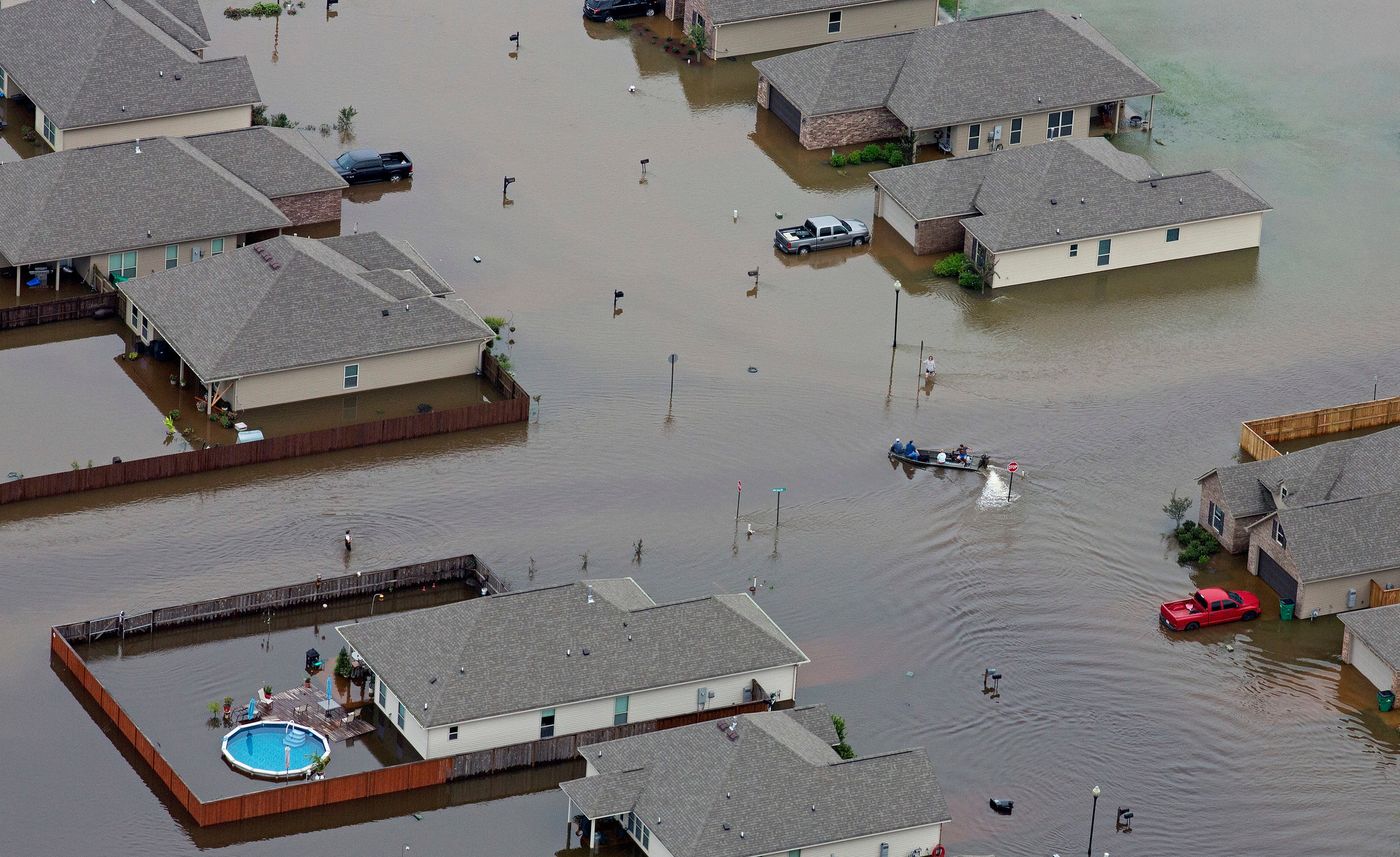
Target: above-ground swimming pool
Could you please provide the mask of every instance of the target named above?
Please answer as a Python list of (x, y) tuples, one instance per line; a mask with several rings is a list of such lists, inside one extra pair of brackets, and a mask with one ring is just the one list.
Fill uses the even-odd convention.
[(318, 756), (329, 757), (330, 749), (328, 740), (318, 732), (290, 722), (273, 720), (240, 725), (225, 736), (222, 743), (222, 755), (233, 768), (251, 776), (275, 779), (297, 778), (305, 776), (313, 767)]

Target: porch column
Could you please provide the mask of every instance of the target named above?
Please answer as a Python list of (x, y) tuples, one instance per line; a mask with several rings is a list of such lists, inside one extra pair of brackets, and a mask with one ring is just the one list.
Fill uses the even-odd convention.
[(572, 818), (573, 818), (571, 797), (566, 796), (567, 802), (566, 827), (566, 832), (565, 851), (571, 846), (572, 830)]
[(54, 266), (54, 289), (56, 294), (59, 292), (61, 284), (61, 266), (59, 261), (55, 261)]
[(16, 297), (18, 300), (21, 296), (22, 266), (17, 264), (15, 267), (16, 271)]
[(181, 356), (179, 359), (179, 373), (178, 375), (179, 385), (183, 388), (185, 381), (185, 364)]
[(589, 822), (589, 849), (590, 853), (596, 853), (597, 849), (595, 833), (596, 831), (596, 820), (590, 817)]
[(1149, 113), (1147, 122), (1149, 137), (1150, 137), (1153, 129), (1155, 110), (1155, 94), (1150, 96)]
[(1115, 107), (1115, 115), (1114, 132), (1115, 136), (1119, 133), (1120, 127), (1121, 116), (1126, 104), (1125, 100), (1119, 100)]

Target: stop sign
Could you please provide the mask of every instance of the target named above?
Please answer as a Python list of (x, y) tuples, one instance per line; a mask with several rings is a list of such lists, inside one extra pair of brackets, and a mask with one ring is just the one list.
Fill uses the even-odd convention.
[(1008, 472), (1013, 473), (1017, 472), (1018, 468), (1017, 462), (1011, 461), (1008, 466)]

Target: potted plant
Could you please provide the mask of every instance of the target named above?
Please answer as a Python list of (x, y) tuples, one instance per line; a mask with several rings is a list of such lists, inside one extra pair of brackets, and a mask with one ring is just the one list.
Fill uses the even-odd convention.
[(224, 719), (226, 722), (232, 720), (232, 710), (233, 698), (230, 696), (226, 696), (223, 700), (222, 710)]

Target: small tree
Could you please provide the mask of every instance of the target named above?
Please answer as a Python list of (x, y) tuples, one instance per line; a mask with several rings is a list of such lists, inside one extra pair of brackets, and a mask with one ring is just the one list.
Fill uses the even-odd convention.
[(351, 132), (354, 121), (359, 112), (352, 106), (347, 106), (339, 109), (335, 125), (335, 129), (343, 133)]
[(352, 667), (349, 653), (346, 647), (343, 646), (337, 656), (336, 663), (334, 669), (335, 675), (344, 678), (349, 678)]
[(1170, 517), (1177, 526), (1179, 526), (1193, 502), (1190, 498), (1184, 497), (1178, 497), (1173, 489), (1170, 500), (1162, 508), (1163, 512)]
[(704, 54), (708, 46), (708, 37), (703, 24), (695, 23), (686, 31), (686, 36), (687, 40), (695, 49), (698, 54)]
[(842, 759), (853, 759), (856, 755), (853, 749), (847, 742), (844, 718), (839, 715), (832, 715), (832, 720), (838, 739), (838, 743), (833, 748)]

